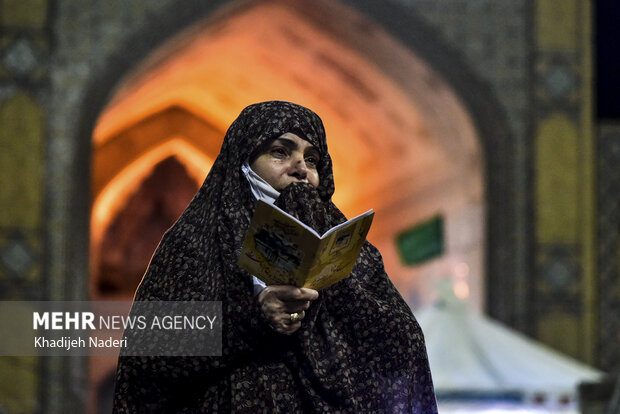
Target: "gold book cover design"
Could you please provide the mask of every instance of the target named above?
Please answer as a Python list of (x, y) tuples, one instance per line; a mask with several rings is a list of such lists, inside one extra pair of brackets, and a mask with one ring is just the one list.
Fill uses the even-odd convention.
[(238, 263), (241, 267), (262, 280), (268, 285), (282, 284), (321, 290), (347, 277), (352, 270), (371, 225), (375, 213), (371, 210), (334, 227), (320, 236), (316, 231), (277, 207), (259, 200), (244, 241)]

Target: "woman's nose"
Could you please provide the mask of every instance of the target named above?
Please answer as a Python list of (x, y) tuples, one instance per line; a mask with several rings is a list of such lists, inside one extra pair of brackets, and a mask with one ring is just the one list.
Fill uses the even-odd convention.
[(302, 158), (298, 159), (295, 160), (293, 166), (292, 175), (299, 179), (305, 179), (307, 175), (307, 167), (305, 163), (305, 161), (302, 156)]

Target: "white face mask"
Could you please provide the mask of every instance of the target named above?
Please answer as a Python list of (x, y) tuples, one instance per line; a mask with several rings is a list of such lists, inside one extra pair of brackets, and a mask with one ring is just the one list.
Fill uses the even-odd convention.
[(262, 178), (251, 169), (247, 160), (246, 160), (241, 168), (245, 176), (250, 184), (251, 190), (253, 194), (256, 199), (261, 199), (271, 204), (273, 204), (280, 193)]

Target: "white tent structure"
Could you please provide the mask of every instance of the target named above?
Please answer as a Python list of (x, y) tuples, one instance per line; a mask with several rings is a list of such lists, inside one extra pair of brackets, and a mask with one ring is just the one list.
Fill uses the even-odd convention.
[(576, 412), (577, 386), (582, 381), (598, 381), (603, 374), (528, 338), (482, 315), (469, 311), (464, 303), (452, 295), (444, 294), (442, 300), (415, 313), (424, 333), (433, 380), (440, 405), (440, 413), (519, 412), (571, 413)]

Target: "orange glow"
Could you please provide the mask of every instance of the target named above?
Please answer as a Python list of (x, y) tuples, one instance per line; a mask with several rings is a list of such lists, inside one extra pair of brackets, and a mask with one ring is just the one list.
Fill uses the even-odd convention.
[(466, 299), (469, 297), (470, 293), (470, 289), (468, 284), (464, 281), (456, 281), (458, 282), (454, 283), (453, 288), (454, 293), (458, 298), (462, 299)]
[(376, 209), (387, 199), (399, 194), (385, 194), (379, 198), (370, 195), (386, 188), (390, 182), (400, 181), (406, 193), (419, 185), (416, 172), (437, 163), (445, 163), (445, 156), (432, 145), (411, 145), (412, 134), (425, 129), (414, 105), (399, 87), (363, 57), (303, 18), (293, 9), (274, 2), (264, 2), (226, 20), (216, 31), (209, 27), (187, 39), (181, 37), (171, 42), (169, 54), (159, 52), (157, 64), (147, 62), (130, 76), (131, 81), (124, 84), (101, 117), (94, 133), (95, 145), (102, 145), (112, 136), (145, 118), (174, 105), (181, 107), (203, 118), (224, 132), (245, 105), (269, 99), (289, 100), (313, 108), (323, 119), (334, 164), (336, 191), (334, 200), (349, 217), (371, 207)]
[(156, 164), (170, 156), (175, 156), (187, 168), (189, 173), (198, 183), (202, 183), (212, 164), (212, 160), (179, 137), (171, 139), (164, 144), (152, 149), (137, 160), (126, 166), (108, 183), (95, 200), (92, 211), (91, 226), (91, 238), (93, 245), (98, 246), (105, 229), (111, 220), (125, 204), (128, 198), (145, 178), (149, 175)]

